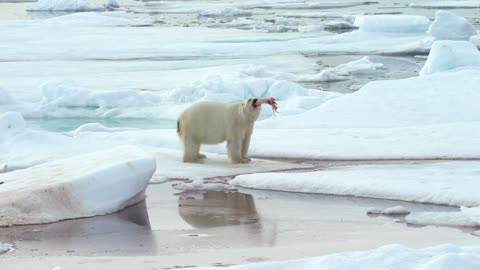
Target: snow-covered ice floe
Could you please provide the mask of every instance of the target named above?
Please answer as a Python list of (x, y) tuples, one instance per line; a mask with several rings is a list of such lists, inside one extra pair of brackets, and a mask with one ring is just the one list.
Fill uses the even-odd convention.
[(467, 69), (480, 69), (480, 53), (476, 46), (470, 42), (466, 41), (461, 41), (444, 40), (440, 41), (435, 41), (429, 54), (428, 58), (420, 72), (421, 76), (427, 75), (439, 72), (460, 70)]
[(475, 28), (468, 20), (461, 16), (458, 16), (450, 12), (441, 10), (437, 11), (435, 19), (428, 29), (428, 33), (437, 40), (469, 40), (470, 37), (478, 34)]
[(39, 0), (32, 5), (26, 10), (31, 11), (97, 11), (105, 9), (100, 6), (90, 3), (85, 0)]
[(461, 207), (459, 212), (424, 212), (414, 213), (406, 217), (405, 221), (410, 224), (421, 225), (430, 225), (453, 226), (476, 227), (480, 227), (480, 207)]
[[(387, 269), (394, 270), (451, 270), (455, 269), (470, 270), (475, 270), (480, 269), (480, 247), (463, 247), (452, 245), (443, 245), (419, 249), (414, 249), (399, 245), (387, 245), (371, 251), (351, 252), (346, 252), (318, 257), (278, 262), (272, 262), (258, 263), (226, 267), (225, 270), (261, 270), (280, 269), (323, 270), (348, 270), (353, 269), (364, 270), (383, 270)], [(213, 267), (192, 268), (198, 270), (208, 270), (219, 269)]]
[(382, 165), (363, 165), (332, 168), (313, 172), (291, 173), (267, 173), (236, 176), (230, 183), (235, 185), (250, 188), (294, 192), (355, 196), (426, 203), (441, 204), (456, 206), (480, 206), (480, 196), (471, 190), (478, 190), (480, 186), (478, 179), (478, 169), (480, 162), (476, 161), (465, 161), (463, 162), (444, 162), (421, 164)]
[(122, 209), (143, 200), (145, 190), (156, 168), (155, 159), (138, 148), (125, 146), (103, 151), (75, 156), (42, 164), (21, 170), (0, 174), (0, 217), (0, 226), (4, 226), (47, 223), (68, 219), (86, 217), (111, 213)]
[(145, 19), (132, 18), (124, 11), (111, 11), (109, 12), (87, 12), (77, 13), (55, 17), (47, 19), (42, 20), (36, 23), (39, 26), (47, 27), (52, 26), (57, 27), (61, 26), (80, 27), (110, 27), (145, 26), (149, 26), (153, 25), (153, 22)]
[(404, 15), (363, 15), (359, 16), (356, 16), (355, 20), (354, 25), (358, 27), (360, 31), (369, 32), (396, 32), (400, 33), (417, 32), (425, 32), (429, 28), (430, 22), (428, 18), (424, 16)]

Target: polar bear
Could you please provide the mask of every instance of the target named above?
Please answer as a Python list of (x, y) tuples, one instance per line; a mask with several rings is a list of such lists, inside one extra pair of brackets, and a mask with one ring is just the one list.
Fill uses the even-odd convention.
[(254, 122), (258, 119), (261, 109), (261, 103), (267, 103), (276, 108), (275, 99), (250, 99), (245, 102), (227, 103), (208, 101), (204, 101), (195, 103), (186, 109), (179, 117), (177, 123), (177, 132), (183, 144), (183, 162), (199, 162), (207, 157), (199, 152), (201, 144), (218, 144), (227, 141), (227, 149), (229, 158), (232, 163), (247, 163), (251, 160), (248, 156), (248, 150), (250, 143), (251, 136), (254, 126)]

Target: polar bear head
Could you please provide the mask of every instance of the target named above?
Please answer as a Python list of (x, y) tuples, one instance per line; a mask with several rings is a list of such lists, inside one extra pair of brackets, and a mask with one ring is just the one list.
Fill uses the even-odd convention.
[(256, 99), (249, 99), (242, 105), (244, 105), (243, 108), (244, 115), (251, 121), (256, 121), (259, 116), (261, 109), (261, 104), (257, 104), (258, 99), (254, 98)]

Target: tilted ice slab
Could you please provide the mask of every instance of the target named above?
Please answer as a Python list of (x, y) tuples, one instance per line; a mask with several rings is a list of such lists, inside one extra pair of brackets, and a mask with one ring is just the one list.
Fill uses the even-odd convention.
[(422, 212), (411, 214), (405, 217), (405, 221), (410, 224), (421, 225), (429, 225), (452, 226), (461, 226), (476, 227), (480, 227), (480, 207), (474, 207), (470, 208), (466, 207), (461, 207), (461, 212)]
[(464, 17), (458, 16), (450, 12), (441, 10), (437, 11), (435, 19), (433, 23), (429, 26), (428, 32), (431, 36), (438, 40), (469, 40), (470, 37), (477, 34), (475, 27), (467, 20)]
[(431, 8), (479, 8), (480, 6), (480, 1), (470, 0), (466, 0), (468, 1), (431, 1), (413, 2), (409, 4), (410, 7)]
[[(461, 247), (453, 245), (444, 245), (419, 249), (413, 249), (398, 245), (388, 245), (369, 251), (339, 253), (325, 256), (279, 262), (270, 262), (249, 264), (225, 267), (226, 270), (259, 270), (282, 269), (317, 270), (348, 270), (352, 269), (363, 270), (383, 270), (387, 269), (392, 270), (450, 270), (454, 269), (471, 270), (475, 270), (480, 269), (480, 248), (475, 246), (471, 247)], [(192, 268), (198, 270), (213, 270), (218, 268), (212, 267)]]
[(355, 20), (354, 25), (358, 27), (360, 31), (371, 32), (398, 32), (402, 33), (415, 32), (425, 32), (429, 28), (430, 22), (428, 18), (424, 16), (404, 15), (363, 15), (359, 16), (356, 16)]
[(447, 72), (412, 78), (396, 80), (375, 81), (369, 83), (356, 92), (330, 100), (318, 107), (299, 115), (281, 116), (275, 119), (268, 119), (258, 123), (257, 127), (268, 128), (326, 128), (341, 127), (346, 128), (363, 127), (361, 128), (415, 126), (467, 122), (480, 122), (480, 107), (476, 105), (480, 99), (480, 91), (476, 91), (480, 83), (480, 70), (464, 70), (456, 72)]
[(92, 4), (85, 0), (39, 0), (32, 5), (26, 10), (31, 11), (94, 11), (103, 10), (103, 8), (99, 6)]
[(143, 151), (133, 147), (119, 147), (104, 151), (81, 155), (61, 160), (49, 162), (26, 169), (0, 174), (0, 201), (0, 226), (22, 225), (54, 222), (67, 219), (95, 216), (115, 212), (144, 199), (144, 192), (156, 168), (155, 159), (150, 156)]
[(480, 53), (475, 45), (467, 41), (455, 41), (444, 40), (442, 41), (435, 41), (430, 52), (428, 58), (420, 72), (420, 76), (441, 72), (453, 70), (468, 69), (480, 69)]
[(466, 161), (462, 162), (444, 162), (420, 164), (386, 165), (362, 165), (331, 168), (314, 172), (294, 173), (267, 173), (236, 176), (230, 183), (236, 185), (249, 188), (292, 192), (313, 193), (354, 196), (425, 203), (442, 204), (457, 206), (480, 206), (480, 198), (477, 193), (471, 191), (480, 189), (480, 183), (478, 179), (478, 169), (480, 162), (476, 161)]

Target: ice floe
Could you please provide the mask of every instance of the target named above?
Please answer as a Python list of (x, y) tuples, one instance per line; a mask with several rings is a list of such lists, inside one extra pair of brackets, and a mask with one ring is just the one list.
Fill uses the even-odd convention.
[(431, 1), (413, 2), (409, 4), (410, 7), (429, 8), (479, 8), (480, 6), (480, 1), (472, 0), (467, 0), (465, 1), (459, 0), (455, 1)]
[(359, 16), (356, 16), (354, 24), (355, 26), (359, 27), (359, 30), (367, 32), (397, 32), (401, 33), (416, 32), (425, 32), (429, 28), (430, 22), (428, 18), (424, 16), (404, 15), (363, 15)]
[(435, 19), (428, 29), (428, 33), (436, 39), (439, 40), (469, 40), (470, 37), (477, 34), (477, 32), (471, 23), (462, 16), (458, 16), (450, 12), (441, 10), (437, 11)]
[[(410, 270), (414, 269), (423, 270), (450, 270), (454, 269), (473, 270), (480, 269), (480, 248), (475, 246), (469, 247), (463, 247), (452, 245), (443, 245), (419, 249), (414, 249), (399, 245), (388, 245), (369, 251), (345, 252), (319, 257), (279, 262), (268, 262), (231, 266), (224, 268), (228, 270), (256, 270), (279, 269), (299, 269), (303, 270), (334, 269), (338, 270), (355, 269), (362, 270), (366, 269), (371, 270), (382, 270), (386, 269), (403, 270)], [(216, 269), (215, 267), (202, 267), (195, 270), (211, 270)]]
[(30, 11), (94, 11), (103, 10), (103, 7), (93, 4), (92, 4), (85, 0), (39, 0), (32, 5), (27, 9)]
[(156, 168), (155, 159), (143, 151), (133, 147), (119, 147), (101, 152), (90, 153), (57, 160), (21, 170), (0, 174), (0, 181), (4, 183), (0, 185), (0, 226), (4, 226), (47, 223), (68, 219), (107, 214), (123, 209), (144, 199), (144, 192)]
[(26, 124), (25, 125), (25, 121), (23, 117), (20, 113), (12, 111), (11, 111), (0, 115), (0, 130), (3, 134), (10, 130), (20, 130), (24, 128)]
[[(356, 92), (333, 99), (314, 109), (308, 111), (300, 115), (282, 116), (275, 119), (266, 119), (257, 125), (263, 128), (289, 128), (342, 127), (346, 128), (361, 127), (390, 127), (413, 126), (480, 121), (477, 102), (480, 98), (480, 92), (475, 90), (480, 83), (480, 70), (463, 70), (456, 72), (439, 73), (428, 76), (416, 77), (398, 80), (375, 81), (369, 83)], [(462, 84), (458, 84), (460, 80)]]
[(427, 75), (439, 72), (450, 71), (465, 69), (480, 69), (480, 53), (475, 45), (467, 41), (457, 41), (443, 40), (441, 41), (437, 41), (433, 44), (427, 60), (420, 72), (421, 76)]
[(235, 185), (250, 188), (294, 192), (313, 193), (354, 196), (439, 204), (458, 206), (480, 206), (480, 197), (471, 190), (477, 190), (480, 186), (478, 179), (478, 170), (479, 162), (465, 162), (442, 162), (427, 164), (375, 165), (346, 166), (313, 172), (295, 173), (266, 173), (236, 176), (230, 183)]
[(460, 212), (423, 212), (415, 213), (408, 215), (405, 219), (406, 222), (410, 224), (421, 225), (429, 225), (452, 226), (475, 227), (480, 227), (480, 207), (461, 207)]
[(140, 19), (131, 17), (124, 11), (112, 11), (108, 12), (86, 12), (70, 14), (42, 20), (36, 23), (37, 26), (48, 27), (58, 27), (62, 26), (79, 27), (107, 27), (146, 26), (151, 26), (154, 22), (144, 19)]

